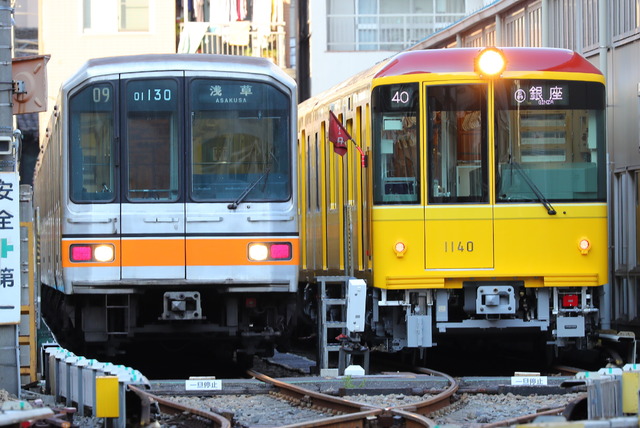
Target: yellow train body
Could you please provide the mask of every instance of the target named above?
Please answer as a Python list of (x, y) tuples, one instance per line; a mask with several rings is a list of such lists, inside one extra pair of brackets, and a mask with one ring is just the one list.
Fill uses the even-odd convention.
[[(450, 333), (525, 331), (539, 333), (555, 346), (590, 346), (599, 325), (599, 288), (608, 282), (608, 239), (604, 78), (599, 71), (576, 53), (557, 49), (467, 49), (402, 52), (299, 106), (299, 188), (301, 232), (301, 278), (312, 284), (320, 277), (337, 274), (366, 280), (369, 300), (355, 311), (368, 320), (367, 328), (353, 333), (375, 348), (392, 351), (435, 346)], [(493, 75), (481, 69), (480, 55), (488, 51), (502, 58), (504, 65)], [(351, 138), (344, 148), (329, 138), (336, 126)]]
[[(559, 213), (553, 217), (549, 216), (538, 206), (521, 206), (492, 209), (488, 207), (458, 207), (452, 212), (447, 209), (426, 211), (419, 208), (402, 210), (381, 208), (372, 210), (373, 250), (375, 265), (373, 272), (373, 283), (376, 287), (390, 289), (461, 288), (463, 279), (508, 280), (521, 279), (527, 287), (549, 287), (566, 285), (583, 286), (597, 286), (607, 282), (607, 208), (605, 204), (587, 205), (555, 205)], [(584, 255), (579, 246), (580, 240), (588, 237), (591, 243), (591, 249)], [(404, 242), (407, 250), (401, 254), (394, 250), (395, 242)]]

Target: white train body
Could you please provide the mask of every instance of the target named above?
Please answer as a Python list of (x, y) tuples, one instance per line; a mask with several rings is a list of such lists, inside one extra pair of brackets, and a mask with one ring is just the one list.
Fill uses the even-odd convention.
[(180, 54), (119, 57), (90, 60), (63, 84), (36, 169), (34, 202), (38, 221), (40, 277), (43, 288), (43, 313), (60, 340), (84, 351), (115, 354), (140, 339), (184, 340), (190, 337), (222, 350), (243, 355), (269, 353), (277, 342), (284, 341), (292, 318), (298, 283), (298, 232), (296, 181), (296, 87), (294, 81), (266, 59)]

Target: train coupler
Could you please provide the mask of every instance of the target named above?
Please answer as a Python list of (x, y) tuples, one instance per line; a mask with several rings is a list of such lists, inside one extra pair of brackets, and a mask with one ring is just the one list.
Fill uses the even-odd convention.
[(200, 292), (165, 292), (163, 298), (163, 311), (161, 319), (164, 320), (200, 320), (204, 319), (202, 314)]

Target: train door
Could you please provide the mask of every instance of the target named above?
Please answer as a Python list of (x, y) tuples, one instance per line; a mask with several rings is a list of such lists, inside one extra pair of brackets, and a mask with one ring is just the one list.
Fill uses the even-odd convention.
[(181, 79), (157, 73), (141, 77), (130, 75), (121, 75), (121, 147), (122, 169), (121, 240), (122, 279), (185, 279), (185, 211), (182, 180), (182, 145), (181, 86)]
[(328, 236), (322, 238), (327, 228), (327, 215), (322, 212), (322, 190), (321, 186), (323, 173), (321, 155), (322, 146), (320, 145), (318, 132), (314, 132), (312, 135), (307, 137), (308, 149), (308, 166), (309, 176), (307, 181), (308, 201), (307, 232), (307, 240), (312, 243), (314, 249), (310, 253), (309, 267), (317, 272), (326, 269), (328, 256), (325, 252), (330, 240)]
[(494, 267), (493, 246), (493, 209), (490, 203), (489, 168), (489, 147), (487, 98), (487, 85), (482, 83), (465, 83), (446, 85), (425, 85), (427, 137), (427, 203), (425, 207), (425, 245), (426, 253), (425, 268), (430, 269), (457, 269), (466, 268), (485, 269)]

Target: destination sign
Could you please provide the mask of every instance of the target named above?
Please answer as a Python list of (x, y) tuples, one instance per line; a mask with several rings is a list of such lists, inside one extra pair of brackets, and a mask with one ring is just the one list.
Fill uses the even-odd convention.
[(193, 81), (191, 85), (192, 103), (193, 110), (226, 110), (230, 108), (237, 108), (243, 110), (270, 110), (283, 105), (282, 103), (286, 101), (282, 93), (271, 86), (260, 82), (244, 81), (199, 79)]
[(569, 90), (567, 84), (558, 84), (558, 82), (548, 81), (543, 82), (529, 81), (521, 81), (520, 84), (514, 84), (512, 87), (512, 104), (522, 106), (543, 106), (547, 105), (552, 106), (567, 106), (569, 103)]

